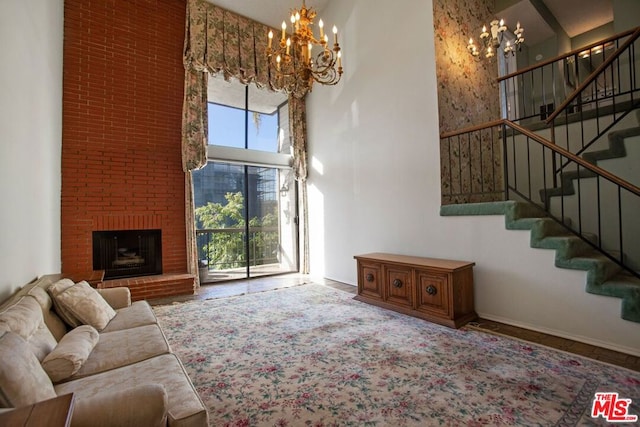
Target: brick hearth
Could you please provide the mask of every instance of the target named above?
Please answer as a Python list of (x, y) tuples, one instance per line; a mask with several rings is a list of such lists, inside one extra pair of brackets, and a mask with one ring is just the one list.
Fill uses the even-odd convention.
[(184, 175), (181, 164), (181, 123), (184, 79), (182, 55), (186, 6), (184, 0), (133, 0), (124, 2), (117, 0), (85, 1), (65, 1), (62, 170), (61, 247), (63, 273), (92, 271), (92, 230), (162, 229), (162, 281), (149, 282), (150, 277), (127, 281), (135, 299), (193, 293), (193, 278), (182, 277), (187, 270), (185, 217), (184, 210)]
[(165, 274), (163, 275), (158, 275), (124, 279), (105, 280), (97, 287), (102, 288), (110, 288), (123, 286), (128, 287), (131, 291), (131, 297), (132, 301), (156, 298), (181, 294), (189, 294), (193, 293), (194, 285), (194, 276), (189, 274)]

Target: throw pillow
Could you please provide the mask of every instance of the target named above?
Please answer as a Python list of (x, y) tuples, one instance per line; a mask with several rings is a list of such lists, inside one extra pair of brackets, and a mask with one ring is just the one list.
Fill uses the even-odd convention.
[(89, 325), (82, 325), (68, 332), (60, 341), (50, 354), (46, 356), (42, 362), (42, 366), (53, 382), (59, 382), (74, 375), (82, 366), (86, 361), (99, 339), (99, 335), (95, 328)]
[(63, 307), (81, 322), (92, 326), (99, 331), (105, 328), (109, 322), (116, 314), (115, 310), (110, 306), (102, 296), (85, 281), (81, 281), (59, 293), (54, 299)]
[(69, 288), (74, 286), (75, 284), (72, 280), (68, 279), (62, 279), (50, 285), (47, 290), (51, 296), (56, 313), (60, 316), (65, 323), (71, 327), (74, 328), (83, 324), (76, 317), (58, 302), (57, 296)]
[(30, 350), (25, 340), (17, 334), (10, 332), (0, 332), (0, 407), (11, 408), (25, 406), (56, 397), (55, 391), (51, 381), (35, 356)]

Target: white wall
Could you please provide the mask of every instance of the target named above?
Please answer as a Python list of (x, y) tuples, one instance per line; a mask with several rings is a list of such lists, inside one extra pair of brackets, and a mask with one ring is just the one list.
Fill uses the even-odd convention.
[(16, 289), (41, 274), (58, 272), (60, 268), (60, 216), (62, 96), (63, 0), (1, 0), (0, 5), (0, 109), (0, 248), (0, 301)]
[(614, 29), (615, 33), (619, 33), (640, 26), (640, 21), (638, 18), (640, 15), (640, 3), (636, 0), (613, 0), (614, 20)]
[(327, 87), (316, 85), (308, 98), (310, 242), (311, 274), (355, 284), (357, 279), (354, 255), (378, 251), (475, 261), (475, 286), (476, 310), (481, 316), (640, 355), (640, 324), (620, 320), (620, 299), (595, 296), (584, 293), (585, 272), (558, 269), (553, 266), (553, 251), (529, 248), (529, 232), (504, 230), (504, 217), (440, 217), (440, 181), (439, 146), (432, 5), (432, 1), (400, 0), (389, 8), (388, 3), (363, 0), (343, 0), (331, 3), (322, 14), (324, 22), (338, 25), (344, 56), (345, 76), (337, 86)]

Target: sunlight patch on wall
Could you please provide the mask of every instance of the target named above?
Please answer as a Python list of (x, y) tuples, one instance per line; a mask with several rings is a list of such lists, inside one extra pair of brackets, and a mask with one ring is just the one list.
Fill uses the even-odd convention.
[(359, 123), (359, 108), (358, 103), (355, 99), (351, 104), (351, 115), (352, 127), (354, 128), (358, 127)]
[(311, 164), (311, 165), (314, 171), (321, 175), (324, 175), (324, 167), (322, 163), (317, 157), (313, 156), (312, 155)]
[(325, 214), (324, 197), (323, 193), (313, 184), (308, 184), (308, 198), (309, 218), (310, 266), (310, 273), (315, 276), (319, 276), (324, 277), (325, 271), (325, 229), (324, 218)]

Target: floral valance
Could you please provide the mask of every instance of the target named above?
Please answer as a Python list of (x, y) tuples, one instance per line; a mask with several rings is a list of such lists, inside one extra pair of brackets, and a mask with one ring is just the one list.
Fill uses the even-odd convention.
[[(207, 102), (206, 95), (208, 74), (223, 73), (225, 79), (233, 77), (246, 84), (253, 82), (259, 87), (278, 91), (282, 88), (275, 77), (270, 74), (266, 53), (270, 27), (234, 13), (203, 0), (188, 0), (187, 6), (186, 29), (183, 58), (185, 70), (185, 94), (183, 110), (183, 169), (187, 171), (203, 167), (206, 163), (207, 127)], [(304, 101), (306, 90), (292, 95), (302, 101), (295, 103), (298, 117), (304, 116)], [(294, 144), (302, 142), (304, 148), (305, 135), (295, 131), (292, 135)]]
[(268, 86), (275, 89), (270, 81), (267, 59), (265, 55), (268, 42), (269, 27), (265, 25), (229, 11), (202, 0), (189, 0), (187, 8), (187, 26), (184, 59), (186, 68), (192, 68), (198, 71), (208, 71), (214, 74), (222, 71), (226, 78), (232, 76), (237, 78), (244, 83), (254, 82), (260, 87)]
[[(222, 72), (226, 78), (233, 76), (245, 84), (253, 82), (259, 87), (267, 87), (272, 90), (282, 90), (282, 84), (270, 72), (267, 58), (265, 54), (268, 44), (268, 34), (270, 30), (280, 33), (266, 25), (234, 13), (203, 0), (189, 0), (187, 6), (187, 16), (184, 59), (185, 69), (193, 69), (197, 71), (207, 71), (213, 74)], [(307, 91), (305, 87), (294, 95), (299, 98), (303, 98)]]

